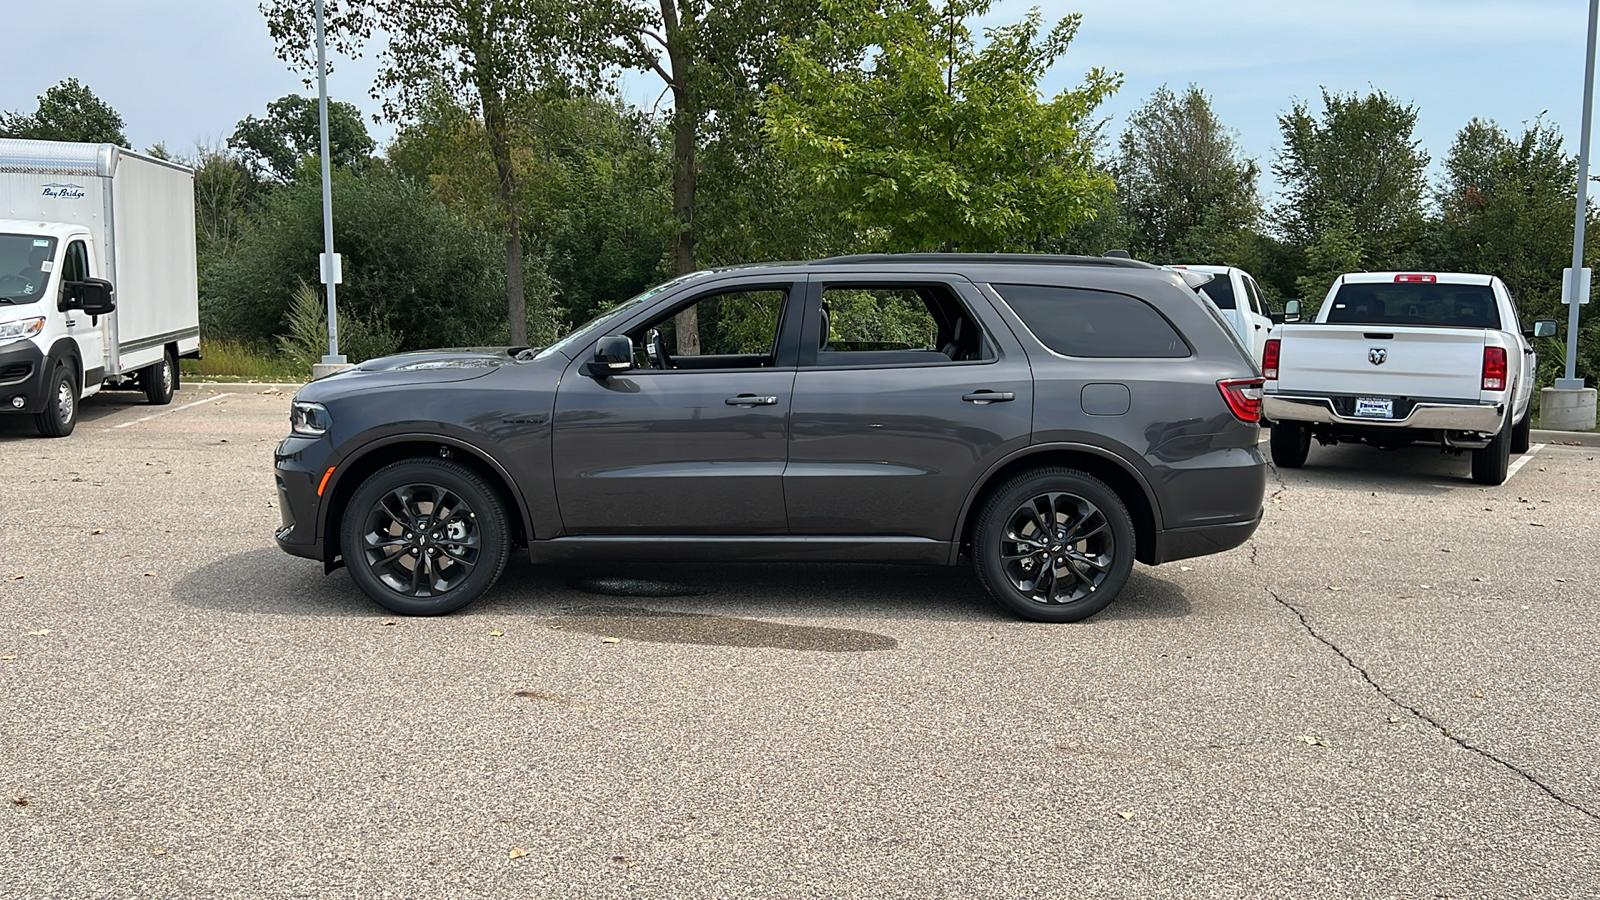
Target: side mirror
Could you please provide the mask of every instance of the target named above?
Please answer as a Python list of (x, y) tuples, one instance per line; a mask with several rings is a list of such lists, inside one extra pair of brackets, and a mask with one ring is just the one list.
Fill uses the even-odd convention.
[(94, 278), (90, 278), (82, 281), (68, 282), (64, 285), (64, 296), (60, 304), (60, 310), (78, 309), (90, 316), (107, 315), (115, 310), (114, 288), (108, 280)]
[(1290, 300), (1285, 303), (1280, 324), (1285, 323), (1291, 324), (1300, 322), (1301, 318), (1301, 303), (1297, 300)]
[(603, 378), (629, 370), (633, 367), (633, 345), (628, 337), (621, 335), (607, 335), (598, 339), (595, 346), (593, 358), (585, 364), (585, 372), (593, 377)]
[(1539, 338), (1549, 338), (1557, 336), (1558, 324), (1557, 320), (1551, 319), (1542, 319), (1534, 322), (1531, 330), (1524, 333), (1528, 336)]

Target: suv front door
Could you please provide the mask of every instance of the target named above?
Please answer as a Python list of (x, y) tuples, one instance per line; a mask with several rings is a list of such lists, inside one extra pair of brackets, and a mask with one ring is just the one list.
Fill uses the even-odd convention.
[(957, 277), (854, 274), (811, 278), (800, 337), (799, 369), (794, 386), (789, 459), (783, 481), (792, 535), (860, 535), (914, 537), (950, 542), (964, 500), (981, 473), (996, 459), (1030, 442), (1033, 395), (1032, 374), (1020, 345), (972, 283)]
[(792, 314), (799, 301), (790, 283), (763, 282), (706, 288), (688, 299), (669, 302), (623, 326), (635, 349), (635, 368), (600, 379), (583, 371), (590, 354), (584, 351), (568, 368), (557, 393), (553, 426), (552, 467), (563, 528), (569, 534), (782, 534), (787, 526), (781, 476), (787, 456), (788, 416), (795, 373)]

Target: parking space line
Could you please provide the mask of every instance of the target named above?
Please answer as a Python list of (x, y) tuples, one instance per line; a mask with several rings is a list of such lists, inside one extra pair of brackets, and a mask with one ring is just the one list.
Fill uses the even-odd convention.
[(1540, 443), (1531, 445), (1531, 447), (1514, 462), (1510, 465), (1507, 475), (1508, 482), (1529, 460), (1533, 455), (1537, 453), (1547, 445)]
[(224, 398), (226, 394), (219, 393), (212, 396), (191, 402), (182, 406), (171, 408), (133, 420), (113, 426), (112, 428), (118, 429), (145, 422), (164, 415), (193, 407), (205, 403)]

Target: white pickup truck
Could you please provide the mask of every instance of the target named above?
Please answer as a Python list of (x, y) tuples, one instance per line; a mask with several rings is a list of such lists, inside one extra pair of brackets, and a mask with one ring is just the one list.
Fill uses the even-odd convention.
[(1393, 449), (1419, 441), (1437, 443), (1453, 453), (1472, 450), (1472, 478), (1481, 484), (1498, 485), (1506, 479), (1510, 453), (1527, 451), (1536, 358), (1528, 337), (1555, 335), (1555, 320), (1541, 320), (1523, 333), (1511, 294), (1499, 278), (1478, 273), (1352, 273), (1337, 278), (1312, 324), (1298, 324), (1298, 303), (1285, 304), (1285, 322), (1265, 344), (1262, 366), (1265, 379), (1263, 415), (1273, 421), (1270, 443), (1274, 464), (1290, 469), (1305, 464), (1313, 437), (1325, 445), (1345, 441), (1362, 441), (1382, 449)]

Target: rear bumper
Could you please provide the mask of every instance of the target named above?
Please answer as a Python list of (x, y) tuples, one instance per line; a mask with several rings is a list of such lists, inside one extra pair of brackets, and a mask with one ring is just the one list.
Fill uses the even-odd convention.
[(1240, 521), (1162, 531), (1157, 534), (1153, 565), (1222, 552), (1233, 549), (1241, 545), (1251, 537), (1261, 523), (1263, 514), (1259, 510), (1254, 517)]
[(1284, 395), (1267, 393), (1263, 399), (1263, 416), (1273, 421), (1302, 422), (1381, 428), (1479, 432), (1489, 434), (1498, 432), (1505, 417), (1505, 404), (1457, 401), (1421, 400), (1414, 403), (1405, 417), (1394, 419), (1367, 418), (1343, 415), (1336, 411), (1334, 397), (1307, 395)]

